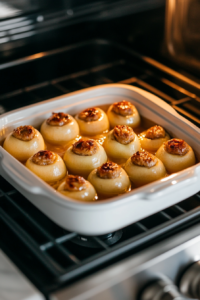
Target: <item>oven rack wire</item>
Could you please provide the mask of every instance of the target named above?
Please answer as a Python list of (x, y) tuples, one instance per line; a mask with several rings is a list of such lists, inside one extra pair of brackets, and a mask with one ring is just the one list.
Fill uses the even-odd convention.
[[(54, 223), (44, 215), (0, 176), (0, 221), (1, 235), (0, 244), (2, 248), (34, 284), (45, 294), (95, 271), (138, 251), (176, 231), (200, 218), (200, 193), (193, 196), (169, 208), (122, 229), (122, 237), (116, 244), (110, 245), (106, 242), (104, 237), (80, 237), (76, 233), (66, 231)], [(148, 62), (138, 54), (129, 51), (118, 45), (105, 41), (95, 41), (84, 42), (75, 47), (67, 47), (30, 57), (1, 66), (4, 77), (1, 78), (6, 82), (11, 71), (16, 75), (20, 68), (22, 75), (29, 69), (32, 73), (38, 70), (37, 62), (41, 68), (49, 63), (56, 64), (56, 76), (50, 76), (46, 73), (41, 74), (39, 83), (35, 81), (31, 74), (31, 86), (28, 79), (22, 84), (11, 78), (8, 92), (6, 84), (0, 97), (0, 113), (54, 97), (87, 87), (101, 84), (118, 82), (140, 87), (158, 96), (171, 105), (180, 113), (200, 128), (200, 101), (196, 92), (196, 86), (189, 83), (169, 69), (159, 64)], [(79, 56), (82, 55), (81, 66), (70, 68), (70, 61), (63, 61), (63, 57), (69, 56), (72, 61)], [(90, 239), (97, 247), (89, 248), (74, 244), (80, 239), (85, 240)], [(92, 53), (94, 59), (89, 62), (85, 62), (84, 58)]]
[[(47, 52), (40, 53), (8, 63), (0, 64), (0, 68), (2, 75), (2, 85), (0, 97), (0, 114), (27, 105), (32, 104), (78, 90), (96, 85), (110, 83), (123, 83), (138, 87), (148, 91), (156, 95), (168, 103), (179, 113), (199, 127), (200, 127), (200, 84), (157, 62), (152, 59), (145, 57), (118, 44), (103, 40), (93, 40), (72, 46), (69, 46)], [(75, 67), (73, 64), (81, 54), (83, 58), (83, 62), (80, 58)], [(69, 60), (61, 60), (69, 55)], [(46, 67), (44, 74), (40, 71)], [(89, 61), (90, 55), (95, 58)], [(39, 80), (34, 79), (38, 74)], [(48, 67), (46, 65), (52, 65), (52, 69)], [(55, 57), (61, 57), (57, 61)], [(104, 54), (107, 50), (108, 54)], [(23, 66), (24, 70), (20, 70)], [(9, 76), (13, 72), (12, 77)], [(101, 55), (100, 60), (98, 55)], [(31, 83), (35, 81), (35, 84)]]
[[(24, 259), (23, 263), (17, 262), (26, 274), (38, 285), (42, 274), (47, 272), (50, 280), (46, 289), (58, 287), (64, 283), (69, 283), (76, 278), (97, 268), (112, 262), (123, 257), (134, 253), (163, 238), (180, 228), (187, 223), (200, 218), (200, 194), (197, 194), (173, 206), (122, 229), (122, 238), (115, 244), (109, 246), (102, 237), (89, 237), (90, 240), (97, 245), (97, 248), (89, 248), (75, 244), (75, 240), (83, 238), (88, 240), (88, 237), (80, 237), (76, 232), (69, 232), (63, 229), (54, 223), (39, 211), (8, 183), (1, 176), (0, 203), (0, 226), (2, 231), (0, 244), (3, 250), (11, 254), (13, 247), (17, 249), (13, 259)], [(42, 265), (38, 270), (40, 275), (30, 272), (33, 263), (35, 263), (35, 267)], [(12, 236), (14, 236), (14, 241), (19, 245), (13, 245)], [(11, 239), (8, 243), (7, 239)]]

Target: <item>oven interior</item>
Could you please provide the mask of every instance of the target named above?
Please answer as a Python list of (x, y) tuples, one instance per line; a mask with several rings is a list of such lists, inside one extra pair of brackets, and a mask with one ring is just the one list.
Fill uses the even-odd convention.
[[(153, 93), (171, 105), (175, 110), (200, 128), (200, 104), (198, 84), (195, 74), (189, 73), (176, 64), (172, 63), (162, 56), (162, 41), (164, 26), (164, 5), (151, 10), (134, 13), (124, 16), (112, 17), (94, 21), (93, 15), (85, 21), (69, 25), (55, 30), (49, 30), (52, 34), (52, 38), (46, 37), (41, 32), (30, 41), (25, 41), (20, 45), (4, 48), (1, 54), (0, 72), (1, 76), (0, 113), (42, 101), (88, 87), (102, 84), (119, 82), (139, 87)], [(140, 251), (171, 235), (199, 222), (200, 212), (200, 193), (160, 212), (122, 229), (117, 232), (97, 237), (88, 237), (80, 236), (74, 232), (69, 232), (56, 225), (36, 208), (6, 181), (0, 176), (0, 221), (1, 235), (0, 244), (3, 250), (46, 297), (52, 292)]]

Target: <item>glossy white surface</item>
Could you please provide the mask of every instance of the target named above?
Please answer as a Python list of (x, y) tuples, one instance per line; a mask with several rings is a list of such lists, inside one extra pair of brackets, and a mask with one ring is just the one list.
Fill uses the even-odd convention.
[(0, 249), (0, 300), (44, 300), (44, 296), (38, 291), (16, 267)]
[[(130, 224), (168, 207), (198, 192), (200, 188), (200, 163), (187, 169), (122, 195), (107, 200), (91, 203), (84, 203), (68, 199), (54, 190), (27, 169), (2, 148), (0, 146), (0, 173), (6, 179), (37, 207), (50, 218), (59, 225), (71, 231), (89, 235), (98, 235), (114, 231)], [(121, 84), (109, 84), (76, 92), (37, 104), (10, 112), (1, 116), (0, 121), (0, 142), (2, 142), (12, 129), (17, 126), (27, 124), (27, 122), (38, 129), (41, 124), (49, 115), (53, 111), (57, 112), (62, 111), (74, 115), (88, 107), (108, 104), (125, 99), (131, 102), (135, 105), (142, 116), (154, 121), (164, 127), (171, 136), (184, 139), (194, 150), (200, 161), (200, 129), (179, 115), (167, 104), (157, 97), (141, 89)]]

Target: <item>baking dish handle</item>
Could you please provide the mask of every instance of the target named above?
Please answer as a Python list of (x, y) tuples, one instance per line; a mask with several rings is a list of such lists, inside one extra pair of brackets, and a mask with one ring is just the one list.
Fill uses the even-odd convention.
[(144, 198), (148, 200), (153, 200), (159, 198), (163, 196), (169, 196), (178, 190), (180, 190), (184, 187), (189, 187), (192, 185), (197, 184), (197, 183), (199, 180), (198, 176), (195, 172), (195, 171), (188, 170), (186, 173), (182, 174), (177, 177), (172, 175), (172, 178), (166, 178), (166, 181), (163, 180), (159, 185), (158, 187), (154, 188), (147, 193), (145, 193)]
[(12, 181), (17, 183), (22, 189), (27, 191), (28, 193), (37, 194), (41, 194), (43, 193), (42, 189), (39, 185), (38, 178), (34, 178), (33, 174), (29, 174), (28, 170), (24, 170), (27, 171), (25, 176), (22, 176), (22, 175), (19, 170), (20, 170), (19, 166), (20, 162), (16, 161), (15, 161), (11, 163), (6, 157), (0, 156), (1, 164), (1, 166), (3, 170), (6, 174)]

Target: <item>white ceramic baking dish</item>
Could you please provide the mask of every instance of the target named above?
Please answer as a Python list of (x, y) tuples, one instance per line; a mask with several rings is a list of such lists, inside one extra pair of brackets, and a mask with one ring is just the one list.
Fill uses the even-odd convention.
[[(51, 219), (64, 228), (68, 230), (87, 235), (99, 235), (115, 231), (121, 228), (168, 207), (194, 194), (200, 190), (200, 163), (187, 169), (163, 179), (134, 190), (129, 193), (109, 199), (92, 203), (85, 203), (67, 199), (36, 176), (1, 147), (0, 148), (0, 173), (4, 177), (30, 201)], [(142, 116), (151, 120), (167, 129), (171, 136), (184, 139), (194, 150), (199, 162), (200, 160), (200, 130), (194, 125), (176, 113), (173, 108), (157, 97), (149, 93), (138, 88), (120, 84), (110, 84), (87, 89), (69, 94), (7, 113), (1, 116), (0, 121), (0, 138), (1, 146), (6, 136), (17, 126), (29, 124), (39, 128), (43, 120), (49, 116), (53, 110), (55, 112), (63, 111), (73, 115), (88, 107), (108, 104), (125, 99), (134, 103)]]

